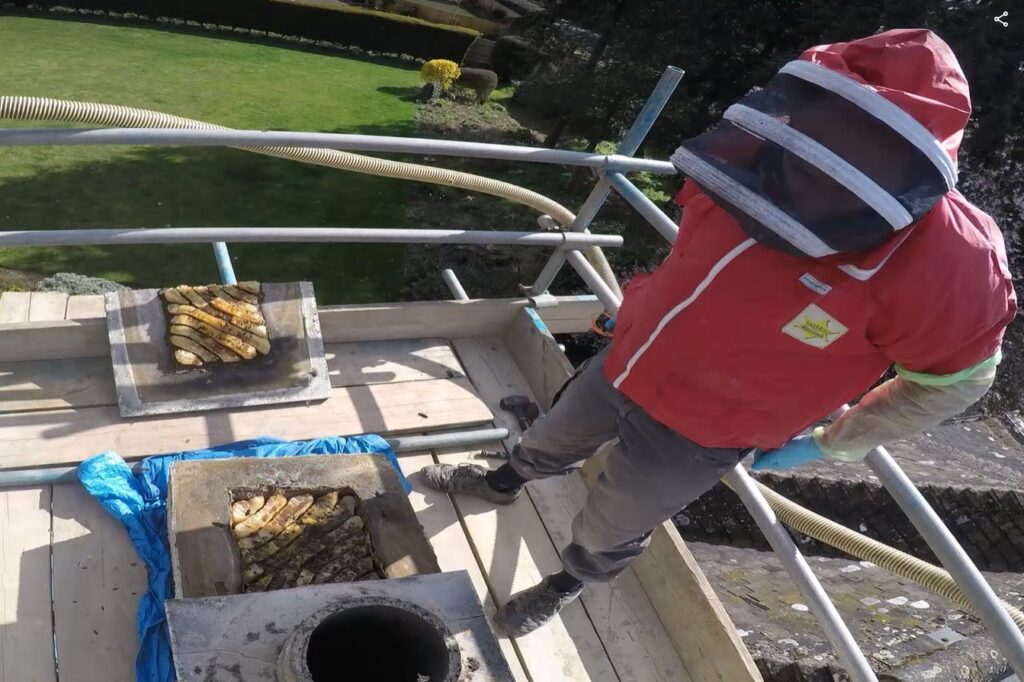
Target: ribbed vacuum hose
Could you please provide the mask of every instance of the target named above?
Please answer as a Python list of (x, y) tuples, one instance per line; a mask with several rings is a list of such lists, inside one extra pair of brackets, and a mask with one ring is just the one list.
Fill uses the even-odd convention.
[[(331, 149), (269, 146), (236, 147), (236, 148), (278, 158), (370, 175), (443, 185), (492, 195), (528, 206), (541, 213), (551, 216), (560, 226), (567, 227), (575, 220), (575, 215), (559, 203), (538, 193), (513, 184), (463, 172), (360, 155)], [(123, 106), (32, 97), (1, 96), (0, 101), (0, 119), (9, 119), (64, 122), (113, 127), (231, 130), (222, 126), (158, 112)], [(609, 286), (621, 296), (621, 292), (606, 258), (599, 247), (588, 247), (584, 253)]]
[[(305, 163), (365, 174), (449, 186), (492, 195), (528, 206), (551, 217), (562, 227), (568, 227), (575, 219), (574, 214), (562, 205), (540, 194), (513, 184), (462, 172), (359, 155), (330, 149), (264, 146), (252, 146), (237, 149)], [(971, 605), (950, 575), (942, 569), (855, 532), (798, 505), (761, 484), (756, 483), (780, 521), (807, 535), (917, 583), (945, 597), (965, 610), (971, 610)], [(0, 119), (55, 121), (115, 127), (230, 130), (224, 127), (167, 114), (122, 106), (42, 98), (1, 96), (0, 101)], [(598, 247), (590, 247), (584, 251), (588, 259), (612, 290), (621, 297), (621, 291), (604, 254)], [(1001, 602), (1019, 629), (1024, 630), (1024, 613), (1012, 606)]]
[[(864, 536), (817, 514), (787, 499), (759, 482), (754, 481), (776, 515), (783, 523), (807, 535), (865, 561), (869, 561), (894, 574), (913, 581), (946, 598), (965, 610), (972, 611), (970, 603), (948, 572), (938, 567), (877, 541)], [(1006, 602), (1000, 601), (1018, 628), (1024, 631), (1024, 613)]]

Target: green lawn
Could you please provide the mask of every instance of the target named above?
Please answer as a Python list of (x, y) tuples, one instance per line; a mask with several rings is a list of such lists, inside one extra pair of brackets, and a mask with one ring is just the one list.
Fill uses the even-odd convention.
[[(0, 94), (42, 96), (128, 105), (162, 111), (234, 127), (412, 135), (414, 105), (395, 94), (418, 83), (417, 69), (312, 53), (236, 40), (145, 28), (0, 15)], [(118, 147), (0, 147), (0, 230), (94, 227), (231, 226), (406, 226), (403, 183), (303, 165), (227, 149)], [(269, 280), (313, 279), (321, 303), (378, 301), (393, 298), (400, 285), (401, 247), (354, 245), (270, 245), (233, 245), (232, 252), (238, 277)], [(0, 249), (0, 266), (45, 274), (67, 271), (110, 278), (136, 287), (216, 280), (216, 269), (209, 245), (66, 248)]]

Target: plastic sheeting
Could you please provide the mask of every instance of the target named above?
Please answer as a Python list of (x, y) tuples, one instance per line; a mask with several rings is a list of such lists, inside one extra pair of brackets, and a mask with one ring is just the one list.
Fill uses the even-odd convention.
[(167, 529), (166, 504), (171, 463), (181, 460), (244, 457), (275, 457), (317, 454), (342, 454), (375, 453), (386, 456), (399, 474), (401, 482), (407, 493), (411, 488), (399, 469), (397, 459), (386, 440), (375, 435), (352, 437), (332, 437), (301, 441), (284, 441), (266, 437), (233, 443), (213, 448), (153, 456), (144, 460), (137, 472), (113, 451), (104, 452), (81, 463), (78, 469), (79, 478), (87, 491), (125, 527), (136, 551), (147, 567), (147, 591), (140, 599), (137, 620), (139, 650), (136, 662), (136, 678), (138, 682), (174, 682), (175, 678), (163, 602), (173, 596), (173, 590)]

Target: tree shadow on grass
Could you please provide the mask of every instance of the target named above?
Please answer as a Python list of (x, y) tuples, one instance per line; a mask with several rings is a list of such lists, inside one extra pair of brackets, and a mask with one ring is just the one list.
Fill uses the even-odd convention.
[(408, 102), (415, 102), (419, 101), (419, 97), (420, 87), (414, 87), (382, 86), (377, 88), (377, 91), (382, 93), (397, 96), (401, 101)]
[[(94, 150), (66, 149), (63, 168), (0, 181), (0, 230), (163, 227), (326, 226), (405, 227), (405, 182), (356, 174), (226, 149), (202, 148), (133, 148), (97, 162)], [(238, 277), (273, 281), (313, 280), (321, 303), (364, 302), (394, 299), (400, 287), (401, 246), (361, 244), (236, 244), (231, 249)], [(183, 282), (217, 281), (217, 269), (207, 244), (0, 248), (0, 266), (44, 274), (65, 271), (110, 278), (135, 287), (167, 286)], [(407, 126), (372, 126), (349, 132), (376, 134), (409, 134)]]

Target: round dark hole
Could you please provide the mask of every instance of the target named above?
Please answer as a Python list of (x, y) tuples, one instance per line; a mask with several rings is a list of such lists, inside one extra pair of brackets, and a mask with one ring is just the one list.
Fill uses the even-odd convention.
[(417, 682), (425, 678), (433, 682), (443, 682), (449, 673), (449, 655), (443, 634), (433, 625), (419, 615), (397, 607), (385, 605), (369, 605), (350, 608), (325, 618), (312, 632), (307, 649), (307, 663), (313, 682), (326, 682), (342, 679), (365, 680), (386, 680), (390, 682)]

